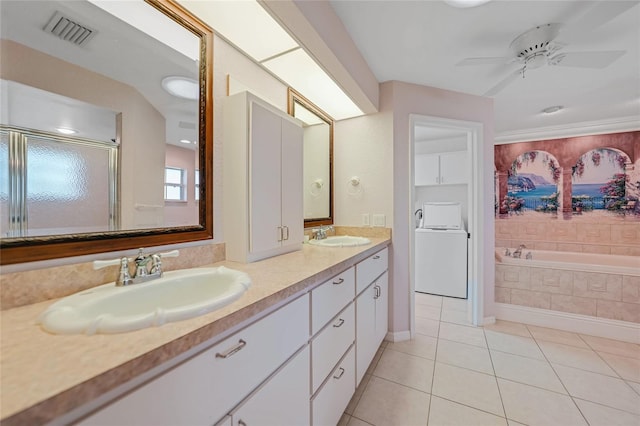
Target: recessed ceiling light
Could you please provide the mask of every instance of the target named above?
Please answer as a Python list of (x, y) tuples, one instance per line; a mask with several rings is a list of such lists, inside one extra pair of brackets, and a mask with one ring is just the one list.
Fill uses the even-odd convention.
[(171, 95), (190, 100), (197, 100), (199, 97), (199, 86), (196, 80), (185, 77), (174, 76), (170, 76), (162, 79), (162, 87)]
[(186, 144), (191, 144), (191, 141), (190, 141), (186, 139), (181, 139), (180, 142)]
[(67, 135), (76, 134), (77, 132), (76, 130), (68, 128), (64, 128), (60, 127), (55, 129), (60, 133)]
[(491, 0), (444, 0), (445, 2), (451, 6), (458, 8), (468, 8), (475, 7), (481, 5), (490, 1)]
[(562, 110), (563, 108), (563, 106), (557, 105), (555, 106), (551, 106), (543, 109), (541, 112), (545, 114), (551, 114), (556, 113)]

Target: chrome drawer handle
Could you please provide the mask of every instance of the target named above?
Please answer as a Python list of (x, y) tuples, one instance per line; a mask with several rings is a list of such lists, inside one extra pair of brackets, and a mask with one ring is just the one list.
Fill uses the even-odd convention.
[(333, 378), (336, 379), (340, 379), (343, 375), (345, 371), (345, 369), (341, 367), (339, 368), (340, 372), (339, 375), (334, 375)]
[(381, 256), (377, 255), (372, 258), (375, 260), (380, 259), (380, 257)]
[(340, 278), (336, 281), (331, 282), (335, 285), (338, 285), (344, 282), (344, 279), (342, 278)]
[(227, 358), (231, 356), (239, 351), (245, 346), (246, 346), (246, 341), (240, 339), (238, 343), (234, 346), (228, 350), (222, 353), (216, 353), (216, 358)]
[(337, 328), (341, 327), (344, 323), (345, 322), (344, 319), (340, 318), (337, 325), (335, 324), (333, 324), (333, 327)]
[(380, 297), (381, 293), (380, 290), (382, 289), (379, 286), (375, 285), (374, 288), (375, 292), (374, 293), (374, 299), (376, 299)]

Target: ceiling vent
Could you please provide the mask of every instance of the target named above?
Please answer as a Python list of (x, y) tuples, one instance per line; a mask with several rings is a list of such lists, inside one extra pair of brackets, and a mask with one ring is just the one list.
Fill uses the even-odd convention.
[(44, 31), (73, 44), (79, 46), (83, 46), (87, 44), (91, 38), (95, 35), (96, 31), (89, 28), (65, 16), (59, 12), (55, 12), (49, 21), (43, 29)]

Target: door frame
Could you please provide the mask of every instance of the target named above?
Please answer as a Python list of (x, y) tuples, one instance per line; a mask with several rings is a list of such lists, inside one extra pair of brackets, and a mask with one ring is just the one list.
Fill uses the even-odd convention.
[(469, 178), (467, 194), (468, 228), (466, 232), (470, 232), (468, 263), (468, 321), (475, 326), (482, 326), (484, 317), (484, 291), (481, 237), (483, 233), (483, 213), (481, 204), (483, 185), (482, 167), (483, 161), (483, 123), (415, 114), (410, 114), (409, 118), (410, 134), (409, 158), (410, 180), (409, 189), (408, 224), (409, 228), (410, 278), (410, 334), (413, 339), (415, 332), (415, 235), (414, 229), (415, 223), (414, 210), (416, 198), (415, 193), (415, 126), (419, 125), (441, 129), (451, 130), (466, 134), (467, 140), (467, 162), (465, 166), (469, 172)]

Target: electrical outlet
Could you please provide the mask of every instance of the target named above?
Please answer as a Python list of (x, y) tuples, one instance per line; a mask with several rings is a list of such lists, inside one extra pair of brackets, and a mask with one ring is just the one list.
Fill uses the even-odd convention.
[(365, 226), (370, 226), (370, 217), (369, 213), (365, 213), (363, 214), (362, 215), (362, 225)]
[(385, 227), (386, 223), (386, 218), (384, 214), (373, 214), (373, 226), (376, 227)]

